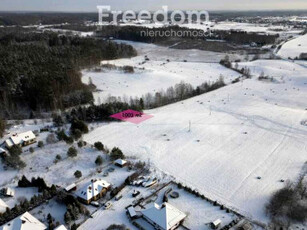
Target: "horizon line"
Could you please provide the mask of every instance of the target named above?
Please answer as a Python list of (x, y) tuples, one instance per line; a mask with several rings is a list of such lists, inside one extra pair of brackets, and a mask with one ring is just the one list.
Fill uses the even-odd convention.
[[(42, 10), (0, 10), (0, 13), (96, 13), (99, 11), (64, 11), (52, 10), (48, 11)], [(276, 10), (272, 9), (264, 9), (252, 10), (254, 9), (246, 10), (230, 10), (232, 9), (226, 10), (208, 10), (206, 11), (217, 12), (280, 12), (295, 11), (306, 12), (307, 14), (307, 8), (305, 9), (280, 9)], [(186, 10), (184, 10), (180, 9), (183, 11), (188, 11), (192, 9)], [(135, 12), (138, 12), (142, 10), (140, 10), (135, 10)], [(171, 11), (175, 11), (173, 10), (168, 10)], [(151, 11), (156, 11), (154, 10), (153, 10)]]

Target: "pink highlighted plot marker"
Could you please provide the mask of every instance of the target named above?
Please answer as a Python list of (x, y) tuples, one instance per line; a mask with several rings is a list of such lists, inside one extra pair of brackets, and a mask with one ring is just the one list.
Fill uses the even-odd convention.
[(122, 111), (122, 112), (111, 115), (110, 117), (120, 120), (127, 121), (136, 124), (138, 124), (153, 117), (152, 115), (149, 115), (138, 111), (132, 110), (129, 109), (129, 110)]

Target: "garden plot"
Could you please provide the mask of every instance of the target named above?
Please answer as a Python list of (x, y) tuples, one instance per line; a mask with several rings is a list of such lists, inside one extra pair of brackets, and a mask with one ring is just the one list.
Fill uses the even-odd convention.
[[(222, 211), (219, 205), (215, 206), (211, 203), (186, 191), (183, 189), (178, 189), (177, 185), (173, 183), (162, 189), (155, 198), (155, 203), (159, 204), (159, 205), (163, 203), (163, 196), (167, 190), (171, 189), (173, 190), (169, 193), (176, 192), (179, 194), (179, 198), (171, 198), (169, 194), (167, 202), (186, 214), (187, 216), (185, 220), (183, 225), (188, 228), (193, 230), (204, 229), (211, 229), (210, 223), (218, 219), (222, 220), (221, 221), (221, 227), (230, 224), (234, 220), (238, 219), (239, 217), (231, 212), (227, 213), (224, 207)], [(149, 207), (153, 205), (153, 203), (148, 203), (147, 206)], [(147, 203), (146, 199), (143, 203)]]
[(48, 214), (52, 214), (50, 215), (55, 219), (54, 223), (58, 222), (61, 224), (65, 224), (64, 217), (64, 215), (67, 209), (65, 204), (58, 203), (56, 200), (56, 198), (54, 198), (30, 211), (31, 214), (37, 218), (46, 225), (48, 226), (48, 223), (47, 218)]
[(24, 199), (30, 200), (32, 196), (40, 194), (38, 193), (38, 189), (33, 187), (34, 188), (25, 188), (13, 187), (9, 187), (14, 190), (14, 197), (10, 197), (0, 198), (11, 208), (13, 208), (15, 205), (21, 203), (19, 202), (26, 200)]

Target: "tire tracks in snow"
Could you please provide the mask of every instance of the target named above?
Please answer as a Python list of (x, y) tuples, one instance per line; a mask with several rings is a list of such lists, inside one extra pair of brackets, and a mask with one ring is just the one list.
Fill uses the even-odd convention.
[(244, 179), (240, 184), (233, 192), (229, 197), (228, 199), (232, 200), (233, 198), (242, 187), (246, 184), (246, 180), (248, 180), (261, 166), (265, 164), (267, 160), (273, 156), (284, 142), (290, 129), (292, 129), (292, 126), (288, 128), (287, 129), (284, 133), (282, 138), (281, 139), (281, 140), (271, 152), (265, 159), (258, 164), (257, 165)]

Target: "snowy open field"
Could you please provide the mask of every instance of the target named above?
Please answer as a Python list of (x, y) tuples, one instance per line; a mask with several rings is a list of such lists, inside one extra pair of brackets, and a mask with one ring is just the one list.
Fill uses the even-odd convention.
[[(242, 23), (238, 22), (224, 21), (216, 23), (217, 22), (208, 21), (210, 22), (205, 22), (202, 24), (182, 24), (179, 26), (194, 29), (198, 29), (206, 31), (209, 29), (212, 30), (219, 30), (226, 31), (233, 30), (251, 32), (270, 34), (278, 34), (282, 35), (289, 34), (293, 34), (293, 35), (301, 33), (304, 30), (285, 26), (278, 26), (267, 24)], [(158, 28), (166, 26), (161, 23), (143, 23), (139, 24), (135, 23), (124, 23), (126, 24), (121, 24), (121, 26), (141, 26), (149, 28)]]
[[(169, 174), (184, 183), (197, 189), (212, 199), (218, 200), (246, 215), (262, 222), (268, 222), (264, 209), (266, 203), (274, 191), (285, 186), (279, 180), (295, 180), (298, 176), (303, 165), (307, 158), (307, 127), (299, 123), (307, 117), (307, 80), (306, 69), (304, 65), (291, 62), (277, 60), (275, 61), (257, 61), (249, 63), (242, 63), (241, 66), (250, 66), (251, 72), (257, 76), (263, 71), (267, 75), (276, 77), (277, 82), (265, 82), (254, 79), (246, 80), (188, 100), (145, 112), (155, 117), (137, 125), (126, 123), (117, 123), (105, 124), (85, 136), (85, 140), (91, 143), (100, 141), (109, 146), (119, 146), (127, 155), (136, 156), (151, 163), (155, 167)], [(192, 124), (191, 132), (188, 131), (189, 120)]]
[[(191, 84), (195, 87), (205, 82), (215, 82), (222, 75), (226, 83), (229, 83), (240, 75), (236, 72), (228, 69), (217, 63), (206, 63), (209, 57), (212, 62), (218, 62), (227, 54), (221, 54), (216, 55), (214, 52), (210, 52), (193, 50), (179, 50), (169, 49), (149, 44), (131, 43), (136, 45), (138, 56), (130, 59), (121, 59), (110, 61), (105, 61), (101, 64), (113, 64), (120, 67), (127, 65), (135, 67), (136, 69), (135, 73), (126, 74), (121, 71), (107, 70), (103, 72), (83, 71), (83, 75), (82, 82), (88, 83), (90, 77), (100, 91), (94, 93), (96, 104), (99, 101), (104, 102), (108, 95), (124, 97), (125, 95), (129, 100), (129, 97), (141, 96), (147, 93), (154, 93), (167, 88), (183, 81)], [(145, 55), (150, 59), (144, 63)], [(144, 70), (139, 70), (136, 68), (144, 68)], [(164, 50), (159, 53), (159, 49)], [(178, 51), (178, 55), (173, 53)], [(166, 62), (168, 58), (171, 62)]]
[(277, 54), (283, 58), (289, 58), (289, 57), (293, 59), (295, 58), (299, 58), (300, 54), (303, 53), (307, 53), (307, 34), (304, 35), (299, 37), (291, 40), (285, 43), (281, 48)]

